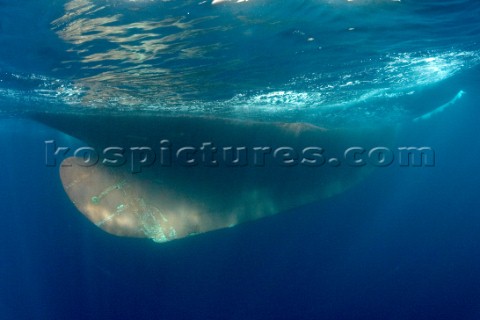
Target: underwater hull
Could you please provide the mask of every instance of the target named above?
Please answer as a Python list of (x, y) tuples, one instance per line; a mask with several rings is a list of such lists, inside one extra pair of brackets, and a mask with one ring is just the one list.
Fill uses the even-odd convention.
[(295, 207), (340, 193), (357, 183), (373, 170), (371, 166), (358, 164), (354, 154), (347, 155), (345, 151), (360, 147), (366, 150), (390, 143), (394, 135), (394, 128), (366, 128), (326, 129), (303, 123), (272, 123), (201, 117), (171, 117), (154, 115), (40, 114), (33, 117), (37, 120), (58, 129), (89, 144), (74, 157), (67, 157), (60, 166), (60, 174), (65, 191), (78, 209), (96, 226), (114, 235), (151, 238), (155, 241), (162, 242), (226, 227), (272, 215)]

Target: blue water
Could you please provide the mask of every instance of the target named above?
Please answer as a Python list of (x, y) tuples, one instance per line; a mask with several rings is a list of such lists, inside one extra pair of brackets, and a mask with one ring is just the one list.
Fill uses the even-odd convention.
[[(211, 1), (26, 1), (0, 0), (0, 169), (0, 213), (0, 319), (416, 319), (480, 319), (480, 169), (480, 142), (478, 135), (480, 72), (480, 4), (477, 0), (426, 1), (254, 1), (211, 5)], [(89, 223), (68, 199), (59, 180), (58, 169), (44, 166), (44, 141), (53, 139), (66, 144), (82, 144), (67, 135), (27, 119), (31, 112), (155, 112), (169, 114), (219, 115), (226, 117), (267, 121), (307, 122), (328, 127), (389, 124), (402, 126), (396, 145), (426, 145), (436, 149), (435, 167), (382, 167), (357, 186), (337, 196), (266, 219), (163, 244), (145, 240), (113, 237)], [(468, 93), (454, 105), (418, 127), (409, 121), (451, 100), (460, 89)]]

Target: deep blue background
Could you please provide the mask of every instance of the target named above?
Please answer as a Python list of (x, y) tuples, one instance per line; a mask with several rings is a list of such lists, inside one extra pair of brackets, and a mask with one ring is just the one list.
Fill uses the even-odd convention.
[(477, 119), (480, 115), (475, 95), (469, 93), (461, 103), (426, 124), (404, 126), (397, 145), (428, 145), (436, 150), (436, 166), (432, 168), (380, 168), (364, 182), (337, 197), (264, 220), (164, 244), (156, 244), (151, 241), (113, 237), (92, 226), (72, 205), (62, 189), (57, 169), (44, 166), (44, 139), (56, 139), (60, 143), (71, 143), (60, 133), (26, 120), (3, 118), (0, 133), (1, 158), (0, 200), (2, 217), (0, 225), (0, 312), (2, 319), (150, 319), (215, 318), (250, 319), (273, 318), (372, 319), (478, 319), (480, 315), (480, 219), (479, 174), (480, 148)]
[[(357, 319), (480, 319), (480, 160), (478, 74), (458, 85), (468, 93), (460, 102), (434, 119), (420, 124), (403, 124), (396, 146), (430, 146), (436, 150), (436, 166), (431, 168), (380, 168), (359, 185), (338, 196), (263, 220), (164, 244), (156, 244), (151, 241), (114, 237), (95, 227), (78, 212), (63, 191), (57, 169), (45, 167), (44, 141), (54, 139), (60, 144), (73, 145), (70, 139), (60, 133), (20, 117), (5, 117), (26, 110), (61, 112), (62, 100), (54, 98), (58, 84), (51, 79), (73, 80), (84, 77), (80, 63), (64, 70), (62, 62), (76, 57), (51, 29), (51, 21), (64, 14), (64, 0), (0, 0), (0, 319)], [(297, 75), (319, 74), (318, 81), (310, 84), (312, 92), (347, 74), (365, 73), (365, 63), (375, 71), (378, 63), (398, 60), (402, 53), (412, 53), (412, 57), (436, 57), (440, 52), (442, 59), (463, 59), (456, 54), (465, 50), (478, 55), (479, 9), (478, 0), (403, 0), (397, 10), (393, 5), (374, 7), (343, 1), (343, 6), (326, 10), (315, 1), (291, 1), (288, 6), (267, 6), (260, 0), (253, 17), (272, 17), (293, 25), (283, 33), (253, 28), (251, 43), (232, 41), (230, 57), (220, 50), (218, 61), (241, 58), (248, 62), (233, 72), (214, 78), (221, 82), (240, 80), (240, 87), (231, 86), (232, 94), (245, 87), (247, 93), (254, 94), (273, 82), (272, 91), (292, 89), (283, 87)], [(401, 64), (397, 71), (372, 77), (382, 89), (389, 84), (382, 79), (402, 73), (415, 75), (417, 65)], [(445, 102), (443, 97), (434, 97), (406, 108), (416, 115)], [(149, 19), (171, 14), (162, 7), (177, 6), (177, 2), (160, 2), (155, 10), (146, 9)], [(221, 24), (243, 10), (225, 6), (218, 13)], [(366, 110), (381, 112), (374, 104), (360, 109), (344, 109), (342, 120)], [(415, 77), (400, 78), (392, 86), (412, 86), (416, 91)], [(232, 34), (222, 33), (220, 38), (236, 39), (245, 32), (242, 24)], [(51, 88), (51, 98), (39, 99), (38, 89)], [(394, 106), (386, 99), (385, 114), (395, 113)], [(300, 81), (293, 89), (303, 90), (308, 83)], [(209, 88), (209, 82), (200, 77), (197, 82)], [(368, 81), (361, 87), (369, 92), (372, 84)], [(132, 2), (108, 1), (128, 6)], [(370, 61), (368, 54), (382, 57)], [(357, 27), (355, 33), (347, 31), (350, 26)], [(336, 74), (338, 68), (344, 68), (346, 73)], [(312, 36), (321, 43), (307, 41)], [(251, 83), (242, 83), (249, 75)], [(380, 1), (364, 1), (376, 5)]]

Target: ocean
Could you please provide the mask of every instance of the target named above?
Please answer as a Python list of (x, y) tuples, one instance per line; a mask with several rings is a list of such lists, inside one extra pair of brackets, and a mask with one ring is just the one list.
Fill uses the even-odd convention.
[[(0, 0), (0, 176), (0, 319), (480, 319), (480, 171), (480, 141), (478, 135), (480, 72), (480, 3), (475, 0), (344, 0), (227, 1), (97, 0)], [(162, 243), (143, 238), (114, 236), (96, 227), (77, 208), (80, 204), (62, 184), (59, 165), (48, 165), (47, 140), (75, 149), (109, 137), (114, 144), (116, 131), (136, 142), (146, 120), (130, 129), (117, 129), (115, 120), (105, 121), (93, 134), (87, 131), (93, 119), (117, 119), (134, 119), (194, 119), (193, 123), (176, 130), (194, 134), (204, 119), (225, 119), (226, 123), (253, 123), (264, 128), (282, 128), (287, 124), (302, 124), (301, 130), (339, 130), (347, 143), (353, 137), (396, 150), (402, 147), (427, 147), (434, 151), (434, 165), (400, 165), (396, 159), (384, 167), (380, 160), (356, 181), (350, 176), (339, 177), (340, 185), (332, 195), (309, 201), (301, 200), (269, 217)], [(280, 175), (267, 175), (266, 185), (284, 192), (277, 198), (260, 197), (249, 201), (253, 208), (294, 196), (286, 184), (322, 186), (302, 178), (292, 181)], [(228, 191), (244, 189), (224, 182), (208, 201), (215, 203), (234, 198)], [(224, 139), (238, 137), (227, 129), (215, 136)], [(43, 118), (52, 115), (60, 118), (56, 124)], [(197, 198), (195, 194), (182, 195), (181, 201)], [(208, 183), (198, 194), (208, 193)], [(365, 135), (364, 127), (376, 134)]]

